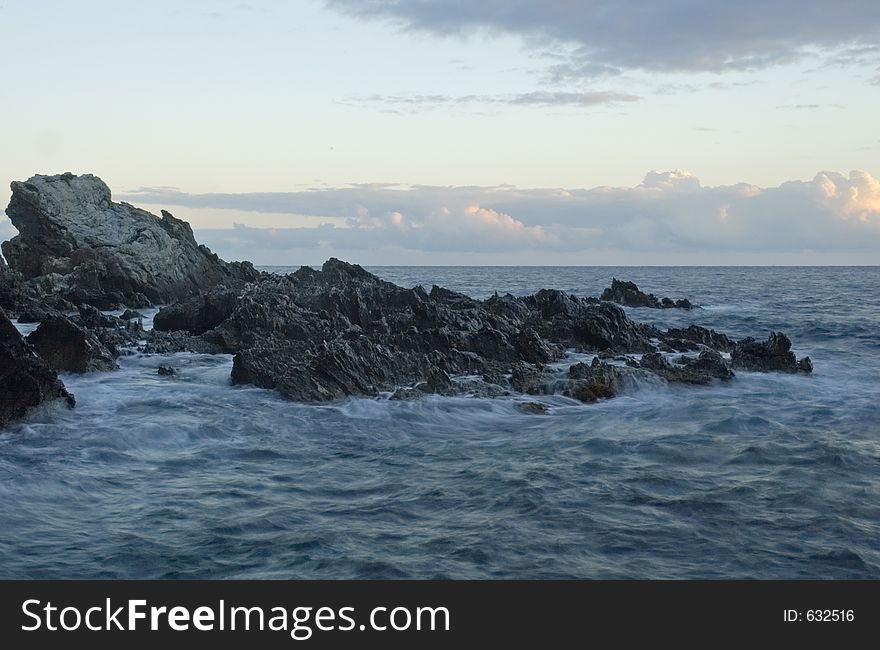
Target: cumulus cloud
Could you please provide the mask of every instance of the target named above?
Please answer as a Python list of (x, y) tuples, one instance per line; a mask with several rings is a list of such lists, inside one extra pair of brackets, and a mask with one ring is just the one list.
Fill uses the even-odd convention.
[(519, 35), (533, 43), (552, 44), (556, 50), (564, 46), (570, 54), (569, 60), (554, 65), (550, 73), (559, 79), (607, 76), (628, 69), (669, 72), (717, 71), (760, 68), (794, 61), (819, 51), (838, 64), (864, 60), (876, 54), (880, 29), (880, 5), (874, 0), (850, 0), (833, 4), (818, 0), (674, 0), (666, 3), (653, 0), (632, 0), (622, 3), (611, 0), (480, 0), (326, 0), (329, 7), (358, 18), (389, 20), (407, 29), (445, 36), (480, 31)]
[[(374, 251), (382, 249), (427, 253), (440, 261), (462, 253), (477, 255), (526, 253), (551, 262), (554, 255), (617, 250), (626, 264), (656, 258), (656, 254), (677, 255), (683, 263), (695, 255), (739, 253), (765, 255), (764, 263), (773, 263), (773, 255), (816, 251), (867, 255), (880, 249), (880, 180), (865, 171), (819, 173), (810, 181), (792, 181), (766, 188), (747, 183), (705, 187), (693, 173), (676, 170), (650, 172), (635, 187), (596, 187), (588, 189), (410, 186), (376, 184), (276, 193), (226, 194), (189, 194), (173, 190), (144, 188), (121, 197), (128, 201), (171, 206), (185, 219), (187, 207), (312, 216), (334, 221), (317, 227), (262, 229), (239, 224), (234, 229), (201, 231), (222, 254), (261, 260), (262, 252), (291, 250), (340, 251)], [(391, 254), (388, 263), (405, 259)]]

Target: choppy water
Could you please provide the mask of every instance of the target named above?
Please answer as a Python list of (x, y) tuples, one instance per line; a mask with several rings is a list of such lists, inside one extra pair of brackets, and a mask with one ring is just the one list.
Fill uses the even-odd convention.
[(171, 355), (179, 377), (159, 377), (155, 370), (170, 357), (122, 357), (120, 372), (63, 377), (78, 399), (77, 409), (51, 408), (0, 435), (0, 577), (267, 578), (879, 578), (880, 569), (880, 268), (371, 268), (399, 284), (436, 283), (482, 298), (496, 291), (525, 294), (546, 286), (594, 296), (615, 276), (636, 281), (643, 289), (707, 305), (700, 311), (630, 309), (635, 318), (673, 327), (696, 323), (740, 337), (782, 330), (790, 334), (798, 356), (810, 354), (816, 367), (813, 377), (739, 373), (735, 382), (704, 387), (649, 385), (595, 406), (552, 397), (549, 416), (523, 415), (513, 399), (431, 398), (409, 403), (359, 398), (327, 406), (289, 404), (267, 390), (229, 386), (230, 356)]

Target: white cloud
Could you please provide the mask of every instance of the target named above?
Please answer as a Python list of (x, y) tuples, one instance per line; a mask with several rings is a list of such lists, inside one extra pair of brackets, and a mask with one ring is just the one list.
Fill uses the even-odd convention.
[(132, 202), (166, 205), (184, 219), (188, 208), (225, 209), (295, 215), (312, 215), (313, 219), (333, 219), (336, 225), (265, 229), (237, 225), (234, 230), (203, 229), (199, 232), (224, 256), (262, 260), (273, 257), (268, 251), (312, 250), (321, 252), (354, 251), (368, 256), (381, 249), (392, 251), (381, 258), (392, 264), (408, 258), (402, 251), (429, 253), (437, 263), (459, 256), (526, 254), (551, 262), (555, 256), (617, 251), (622, 263), (644, 263), (661, 255), (676, 255), (684, 262), (714, 254), (765, 255), (765, 263), (773, 263), (774, 256), (811, 251), (845, 256), (850, 253), (866, 256), (880, 249), (880, 181), (866, 171), (854, 171), (847, 175), (823, 171), (808, 181), (789, 181), (777, 187), (762, 188), (746, 183), (723, 186), (703, 186), (696, 175), (678, 170), (649, 172), (637, 187), (553, 188), (401, 186), (375, 184), (285, 193), (223, 194), (192, 195), (176, 191), (146, 188), (121, 198)]

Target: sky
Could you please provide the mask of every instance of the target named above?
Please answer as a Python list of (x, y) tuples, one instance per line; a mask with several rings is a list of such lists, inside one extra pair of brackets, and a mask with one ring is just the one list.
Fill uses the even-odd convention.
[[(340, 0), (148, 2), (0, 0), (0, 23), (4, 36), (0, 60), (0, 179), (3, 187), (37, 173), (96, 173), (111, 187), (114, 197), (154, 211), (165, 209), (192, 223), (197, 237), (223, 257), (277, 265), (318, 264), (332, 255), (363, 264), (878, 264), (880, 255), (880, 4), (874, 0), (666, 0)], [(8, 219), (0, 216), (0, 240), (16, 233)]]

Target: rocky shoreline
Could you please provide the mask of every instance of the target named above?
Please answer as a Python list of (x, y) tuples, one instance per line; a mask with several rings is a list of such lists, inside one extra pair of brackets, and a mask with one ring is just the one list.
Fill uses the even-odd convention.
[[(392, 399), (412, 399), (430, 393), (446, 395), (561, 394), (587, 403), (613, 397), (638, 376), (660, 377), (663, 381), (700, 384), (733, 379), (735, 371), (811, 373), (810, 358), (796, 359), (787, 336), (772, 331), (766, 341), (733, 341), (723, 333), (697, 326), (664, 330), (632, 320), (620, 305), (666, 309), (697, 309), (688, 299), (659, 299), (615, 278), (598, 300), (547, 288), (522, 298), (508, 294), (479, 300), (437, 286), (405, 288), (383, 280), (356, 265), (330, 258), (319, 271), (306, 266), (284, 277), (258, 272), (250, 262), (228, 263), (197, 243), (188, 224), (163, 211), (161, 217), (111, 199), (109, 188), (96, 176), (64, 174), (14, 182), (7, 214), (21, 234), (1, 246), (9, 266), (0, 259), (0, 396), (0, 426), (19, 418), (41, 403), (61, 398), (74, 405), (56, 372), (109, 371), (122, 353), (159, 354), (185, 351), (234, 355), (231, 382), (273, 389), (292, 401), (319, 402), (389, 393)], [(134, 309), (163, 304), (147, 332)], [(596, 354), (591, 363), (565, 364), (567, 351)], [(10, 318), (40, 324), (27, 338), (20, 336)], [(101, 311), (130, 308), (118, 318)], [(542, 412), (535, 402), (528, 412)]]

